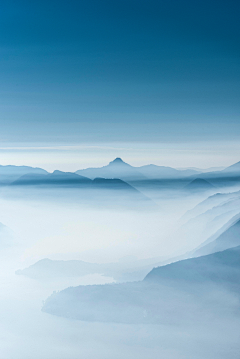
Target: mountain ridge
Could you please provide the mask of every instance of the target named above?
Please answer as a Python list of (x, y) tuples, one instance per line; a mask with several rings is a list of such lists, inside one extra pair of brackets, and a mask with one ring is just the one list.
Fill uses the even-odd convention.
[(178, 178), (187, 177), (194, 174), (197, 174), (198, 172), (191, 170), (178, 170), (170, 167), (164, 166), (159, 166), (152, 164), (136, 167), (132, 166), (121, 159), (122, 158), (117, 157), (107, 165), (102, 167), (96, 168), (88, 168), (79, 170), (75, 172), (75, 173), (84, 175), (92, 179), (96, 177), (112, 178), (116, 177), (128, 181), (140, 180), (139, 181), (150, 179), (165, 178)]
[[(142, 281), (116, 284), (95, 285), (72, 287), (51, 295), (44, 303), (42, 310), (47, 313), (68, 318), (89, 321), (128, 323), (178, 323), (188, 319), (200, 320), (205, 316), (219, 315), (228, 311), (237, 310), (239, 304), (234, 302), (230, 308), (224, 297), (217, 295), (223, 291), (239, 296), (240, 260), (240, 246), (223, 251), (200, 257), (183, 260), (152, 269)], [(214, 297), (214, 306), (210, 306), (210, 310), (206, 303), (211, 304)], [(176, 307), (178, 314), (176, 318)]]

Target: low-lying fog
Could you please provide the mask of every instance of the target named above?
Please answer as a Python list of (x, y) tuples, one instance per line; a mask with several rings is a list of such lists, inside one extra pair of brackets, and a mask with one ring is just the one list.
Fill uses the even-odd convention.
[[(80, 259), (93, 262), (108, 262), (116, 261), (126, 256), (133, 256), (138, 258), (161, 257), (172, 256), (181, 252), (185, 252), (180, 238), (169, 237), (177, 228), (177, 222), (186, 211), (207, 196), (205, 195), (185, 198), (179, 195), (174, 198), (156, 199), (153, 194), (149, 202), (139, 201), (136, 207), (131, 207), (126, 199), (115, 199), (111, 192), (111, 197), (103, 191), (99, 191), (97, 203), (77, 198), (79, 190), (75, 189), (44, 190), (40, 191), (32, 197), (32, 190), (20, 190), (21, 196), (14, 196), (15, 192), (11, 191), (11, 196), (0, 197), (1, 210), (0, 214), (1, 222), (11, 230), (14, 238), (14, 247), (18, 247), (22, 254), (21, 259), (25, 265), (46, 257), (54, 259)], [(195, 247), (194, 238), (189, 244), (189, 248)]]
[[(181, 325), (143, 325), (84, 322), (52, 316), (41, 311), (43, 301), (53, 293), (71, 286), (110, 283), (115, 279), (95, 274), (72, 278), (59, 278), (52, 280), (36, 280), (14, 274), (16, 270), (25, 268), (43, 258), (71, 260), (76, 259), (97, 263), (126, 262), (147, 258), (155, 258), (159, 261), (182, 255), (194, 249), (212, 234), (210, 225), (209, 233), (204, 232), (204, 237), (200, 236), (197, 222), (190, 225), (190, 229), (182, 229), (181, 217), (189, 210), (208, 197), (208, 193), (188, 195), (178, 192), (169, 193), (153, 191), (146, 193), (150, 201), (139, 200), (137, 206), (133, 206), (118, 194), (111, 197), (102, 191), (98, 193), (96, 202), (90, 198), (81, 200), (77, 189), (41, 190), (35, 193), (33, 189), (2, 189), (0, 196), (0, 222), (8, 227), (8, 235), (2, 234), (0, 244), (2, 246), (0, 258), (0, 336), (1, 358), (6, 359), (122, 359), (149, 358), (186, 359), (239, 358), (239, 320), (234, 315), (208, 322), (207, 327), (202, 323), (188, 322)], [(203, 231), (202, 221), (200, 231)]]

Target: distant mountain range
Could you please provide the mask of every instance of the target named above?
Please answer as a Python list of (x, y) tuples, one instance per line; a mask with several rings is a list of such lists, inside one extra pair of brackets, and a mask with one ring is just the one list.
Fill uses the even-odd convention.
[(157, 205), (148, 197), (129, 183), (117, 178), (111, 179), (99, 178), (91, 179), (74, 173), (58, 171), (57, 170), (52, 173), (42, 174), (37, 174), (33, 173), (24, 175), (19, 178), (8, 185), (7, 191), (3, 192), (7, 195), (13, 193), (19, 196), (26, 196), (27, 193), (28, 198), (36, 199), (48, 199), (50, 198), (55, 201), (62, 200), (78, 203), (87, 203), (90, 205), (111, 208), (119, 207), (130, 208), (137, 210), (156, 209)]
[(27, 174), (32, 174), (45, 175), (49, 173), (45, 170), (40, 168), (36, 168), (27, 166), (16, 166), (10, 165), (4, 166), (0, 165), (0, 183), (5, 184), (7, 184), (14, 181), (20, 177)]
[(195, 167), (179, 168), (176, 169), (180, 170), (192, 170), (196, 171), (200, 173), (211, 172), (224, 170), (226, 168), (222, 166), (223, 167), (212, 167), (205, 169)]
[(147, 179), (144, 175), (135, 168), (128, 164), (124, 162), (119, 158), (116, 158), (115, 160), (111, 162), (106, 166), (99, 168), (89, 168), (84, 170), (80, 170), (76, 171), (77, 174), (82, 175), (88, 177), (92, 179), (99, 177), (110, 179), (117, 178), (121, 179), (125, 181), (128, 180), (128, 181), (137, 180), (143, 180)]
[(14, 185), (38, 183), (39, 184), (67, 184), (87, 183), (89, 180), (93, 180), (97, 178), (112, 179), (119, 179), (125, 182), (143, 182), (157, 180), (185, 180), (191, 182), (191, 181), (203, 179), (209, 182), (209, 186), (224, 185), (228, 185), (231, 181), (235, 182), (240, 179), (240, 162), (237, 163), (223, 170), (219, 171), (206, 172), (202, 173), (194, 169), (175, 169), (170, 167), (153, 165), (153, 164), (137, 167), (132, 166), (125, 162), (120, 158), (116, 158), (107, 165), (99, 168), (90, 168), (79, 170), (74, 173), (58, 171), (58, 169), (52, 173), (50, 173), (40, 168), (36, 168), (25, 166), (0, 166), (0, 184), (14, 184)]
[(88, 189), (95, 189), (118, 190), (122, 190), (140, 195), (139, 191), (129, 184), (118, 178), (113, 179), (97, 178), (93, 179), (93, 180), (75, 173), (63, 172), (57, 170), (52, 173), (48, 173), (44, 175), (40, 174), (27, 174), (22, 176), (15, 181), (11, 183), (11, 186), (47, 186), (74, 187)]
[(218, 170), (214, 168), (210, 171), (206, 172), (206, 170), (201, 171), (197, 169), (175, 169), (170, 167), (153, 165), (153, 164), (137, 167), (132, 166), (123, 161), (121, 158), (117, 158), (106, 166), (99, 168), (89, 168), (76, 171), (76, 173), (93, 179), (97, 177), (110, 178), (119, 178), (125, 181), (140, 181), (150, 179), (171, 179), (196, 178), (203, 178), (207, 180), (209, 178), (219, 178), (235, 176), (240, 176), (240, 162), (239, 162), (224, 169)]
[(170, 167), (161, 166), (157, 166), (152, 164), (139, 167), (134, 167), (124, 162), (121, 158), (117, 158), (106, 166), (99, 168), (90, 168), (76, 171), (76, 173), (93, 179), (97, 177), (110, 178), (119, 178), (125, 181), (140, 181), (150, 179), (157, 179), (162, 178), (166, 179), (175, 178), (181, 178), (188, 177), (195, 174), (200, 173), (193, 170), (177, 170)]
[(198, 175), (199, 178), (212, 179), (221, 178), (236, 177), (240, 177), (240, 161), (220, 171), (218, 171), (206, 172)]
[(11, 183), (11, 185), (69, 185), (88, 184), (93, 182), (89, 179), (89, 178), (78, 175), (74, 173), (67, 172), (63, 172), (57, 170), (52, 173), (41, 174), (35, 173), (29, 173), (22, 176), (16, 180)]

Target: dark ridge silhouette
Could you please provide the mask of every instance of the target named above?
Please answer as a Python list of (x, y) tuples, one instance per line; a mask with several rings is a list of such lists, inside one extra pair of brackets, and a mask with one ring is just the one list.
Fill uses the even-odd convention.
[(159, 283), (165, 281), (174, 281), (176, 285), (181, 285), (180, 281), (188, 282), (196, 284), (197, 283), (201, 283), (207, 281), (213, 282), (227, 286), (236, 286), (236, 289), (240, 290), (239, 284), (240, 274), (240, 246), (238, 246), (233, 248), (207, 255), (183, 260), (153, 269), (145, 278), (144, 281)]
[(95, 178), (93, 181), (93, 183), (94, 187), (99, 188), (106, 188), (106, 189), (111, 187), (112, 189), (121, 190), (133, 191), (136, 193), (140, 193), (139, 191), (132, 186), (122, 180), (118, 179), (109, 179), (99, 178)]
[[(120, 179), (113, 179), (97, 178), (93, 180), (75, 173), (57, 171), (47, 175), (29, 174), (25, 175), (10, 184), (10, 188), (15, 188), (17, 192), (18, 196), (23, 196), (25, 192), (21, 188), (25, 188), (28, 193), (29, 198), (50, 198), (49, 196), (55, 200), (60, 199), (56, 191), (61, 189), (61, 196), (64, 195), (65, 200), (71, 201), (84, 202), (92, 205), (109, 207), (113, 208), (116, 206), (140, 210), (144, 210), (145, 207), (140, 207), (139, 204), (141, 202), (147, 205), (148, 209), (158, 208), (154, 202), (131, 185)], [(63, 192), (66, 188), (67, 191)]]
[[(228, 292), (240, 296), (240, 246), (234, 248), (201, 257), (184, 260), (153, 269), (141, 282), (134, 282), (118, 284), (98, 285), (71, 287), (50, 296), (45, 302), (42, 310), (48, 313), (69, 318), (90, 321), (133, 323), (177, 323), (190, 320), (196, 320), (200, 321), (206, 318), (217, 316), (238, 310), (238, 304), (231, 303), (225, 301), (225, 296), (217, 293)], [(214, 297), (214, 306), (212, 304)]]
[(27, 174), (21, 177), (12, 183), (10, 184), (15, 186), (24, 185), (65, 185), (84, 184), (88, 184), (92, 182), (91, 180), (86, 177), (81, 176), (74, 173), (66, 172), (62, 172), (57, 170), (53, 172), (54, 173), (44, 175), (34, 174)]
[(49, 185), (53, 186), (58, 185), (81, 185), (83, 184), (85, 188), (92, 189), (101, 189), (122, 190), (129, 191), (140, 194), (139, 191), (129, 184), (120, 179), (114, 179), (96, 178), (93, 180), (75, 173), (63, 172), (57, 170), (52, 173), (45, 175), (32, 174), (28, 174), (21, 177), (17, 180), (10, 184), (16, 186), (20, 186), (24, 185), (28, 186), (31, 185), (35, 186), (42, 185)]
[(185, 186), (185, 189), (195, 191), (204, 190), (208, 190), (215, 189), (215, 186), (214, 186), (206, 180), (201, 178), (197, 178), (195, 179)]

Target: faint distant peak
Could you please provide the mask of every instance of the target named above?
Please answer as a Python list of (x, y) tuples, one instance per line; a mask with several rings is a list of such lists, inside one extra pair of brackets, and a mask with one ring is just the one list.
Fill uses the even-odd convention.
[(202, 189), (200, 188), (204, 189), (208, 189), (215, 188), (215, 186), (211, 184), (211, 183), (204, 179), (200, 178), (197, 178), (195, 179), (188, 184), (185, 188), (189, 188), (190, 190), (190, 188), (195, 189), (193, 188), (197, 189), (195, 188)]
[(108, 164), (127, 164), (120, 158), (118, 157), (116, 158), (112, 161)]
[(64, 172), (59, 170), (54, 170), (52, 174), (56, 175), (60, 175), (64, 174)]

